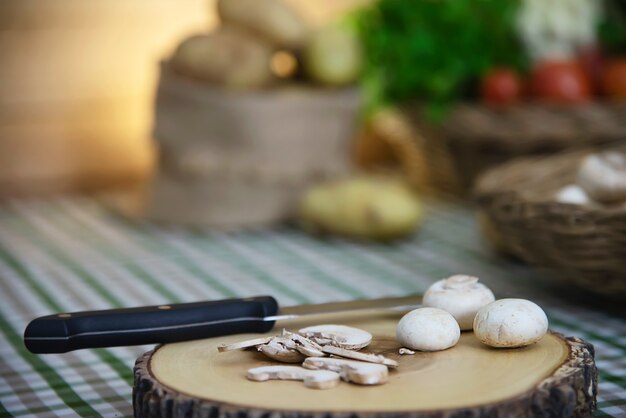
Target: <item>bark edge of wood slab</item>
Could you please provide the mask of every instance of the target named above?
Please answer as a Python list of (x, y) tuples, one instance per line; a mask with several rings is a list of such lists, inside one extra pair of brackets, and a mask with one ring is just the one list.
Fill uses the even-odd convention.
[(152, 351), (146, 353), (137, 359), (134, 370), (133, 403), (135, 417), (218, 417), (262, 418), (270, 416), (277, 418), (393, 418), (400, 416), (407, 418), (485, 417), (515, 416), (520, 417), (591, 417), (596, 407), (597, 383), (598, 375), (594, 360), (594, 349), (592, 345), (577, 337), (565, 337), (557, 333), (551, 333), (565, 341), (569, 349), (569, 354), (563, 363), (549, 376), (545, 378), (531, 389), (517, 396), (498, 402), (451, 409), (407, 411), (394, 411), (392, 405), (389, 410), (373, 411), (356, 411), (352, 412), (323, 410), (316, 411), (282, 410), (272, 410), (204, 399), (183, 394), (164, 385), (155, 378), (150, 368), (150, 360), (159, 347)]

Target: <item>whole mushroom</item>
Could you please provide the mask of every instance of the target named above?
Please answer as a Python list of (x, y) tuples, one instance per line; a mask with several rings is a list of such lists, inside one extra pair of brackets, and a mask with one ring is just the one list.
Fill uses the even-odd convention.
[(584, 189), (577, 185), (567, 185), (560, 189), (556, 194), (556, 201), (562, 203), (582, 205), (589, 204), (591, 201), (588, 196)]
[(454, 275), (446, 279), (440, 280), (431, 285), (424, 295), (423, 302), (425, 306), (443, 309), (451, 314), (457, 321), (461, 330), (472, 330), (474, 318), (480, 308), (494, 301), (495, 297), (491, 290), (482, 283), (478, 283), (479, 279), (476, 277), (465, 275)]
[(460, 329), (458, 324), (454, 317), (446, 311), (441, 309), (425, 307), (413, 310), (408, 313), (401, 318), (397, 326), (396, 333), (397, 340), (405, 347), (410, 349), (424, 351), (435, 351), (444, 350), (453, 346), (457, 343), (460, 337)]
[(546, 334), (548, 327), (548, 320), (544, 311), (536, 304), (527, 300), (510, 298), (498, 300), (487, 305), (479, 310), (474, 320), (474, 333), (481, 342), (487, 345), (498, 348), (510, 348), (527, 346), (538, 341)]
[(608, 204), (615, 204), (626, 201), (626, 154), (613, 151), (608, 151), (601, 153), (593, 154), (586, 157), (582, 162), (578, 171), (577, 182), (591, 198), (598, 202)]

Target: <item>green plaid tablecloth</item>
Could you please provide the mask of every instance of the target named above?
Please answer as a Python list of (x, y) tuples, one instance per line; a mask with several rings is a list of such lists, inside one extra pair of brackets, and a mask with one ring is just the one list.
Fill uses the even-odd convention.
[(49, 200), (9, 201), (0, 208), (0, 416), (131, 416), (132, 367), (137, 356), (152, 347), (138, 347), (84, 350), (58, 355), (35, 356), (27, 352), (22, 343), (22, 333), (28, 321), (37, 316), (60, 312), (181, 302), (265, 294), (272, 294), (284, 305), (421, 293), (435, 280), (460, 272), (478, 276), (492, 288), (498, 297), (525, 297), (533, 299), (546, 309), (553, 329), (568, 335), (580, 336), (594, 344), (600, 377), (597, 416), (626, 416), (626, 323), (624, 316), (580, 303), (564, 302), (553, 286), (532, 268), (494, 256), (483, 243), (470, 209), (443, 204), (429, 205), (426, 222), (420, 232), (411, 239), (391, 244), (367, 244), (336, 240), (321, 241), (286, 227), (228, 233), (155, 226), (148, 223), (131, 222), (107, 211), (95, 201), (82, 197)]

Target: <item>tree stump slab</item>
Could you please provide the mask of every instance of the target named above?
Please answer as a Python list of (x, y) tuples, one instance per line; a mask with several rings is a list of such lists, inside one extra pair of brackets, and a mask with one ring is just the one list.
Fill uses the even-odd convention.
[[(238, 335), (163, 345), (137, 359), (134, 371), (133, 405), (135, 417), (277, 418), (399, 418), (490, 417), (591, 417), (596, 406), (597, 378), (593, 346), (580, 339), (550, 332), (539, 342), (529, 347), (514, 349), (494, 349), (481, 344), (471, 332), (464, 332), (456, 347), (440, 352), (399, 355), (400, 346), (395, 339), (395, 328), (400, 316), (386, 312), (373, 312), (367, 315), (320, 316), (314, 320), (292, 320), (280, 324), (291, 331), (304, 326), (327, 323), (339, 323), (364, 329), (375, 335), (372, 344), (363, 350), (384, 355), (399, 361), (399, 368), (390, 371), (389, 383), (379, 386), (360, 386), (343, 382), (337, 388), (325, 390), (308, 389), (301, 382), (287, 381), (254, 382), (245, 379), (248, 368), (276, 364), (254, 350), (241, 350), (219, 353), (216, 347), (222, 343), (234, 343), (260, 335)], [(281, 333), (276, 328), (270, 335)]]

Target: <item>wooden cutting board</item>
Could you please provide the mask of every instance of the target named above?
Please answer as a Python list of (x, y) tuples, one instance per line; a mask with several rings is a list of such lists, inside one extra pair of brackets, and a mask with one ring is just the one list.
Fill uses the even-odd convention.
[[(218, 353), (217, 345), (245, 340), (259, 335), (238, 335), (163, 345), (139, 358), (136, 363), (133, 396), (135, 417), (157, 416), (170, 417), (194, 416), (219, 417), (227, 416), (248, 417), (267, 417), (269, 413), (279, 417), (396, 417), (400, 415), (413, 417), (484, 416), (591, 416), (595, 406), (597, 375), (591, 345), (577, 338), (566, 338), (559, 334), (549, 333), (539, 343), (521, 349), (495, 349), (482, 345), (471, 332), (464, 332), (457, 346), (445, 351), (402, 356), (398, 354), (399, 345), (395, 339), (395, 327), (401, 315), (380, 311), (371, 311), (365, 314), (315, 316), (315, 319), (286, 321), (280, 325), (292, 331), (304, 326), (328, 323), (338, 323), (362, 328), (375, 335), (372, 344), (362, 351), (374, 352), (396, 359), (399, 363), (397, 370), (391, 370), (388, 384), (366, 387), (342, 382), (337, 388), (325, 390), (307, 389), (301, 382), (287, 381), (254, 382), (246, 379), (246, 371), (250, 368), (275, 363), (253, 350)], [(276, 329), (270, 336), (281, 332)]]

